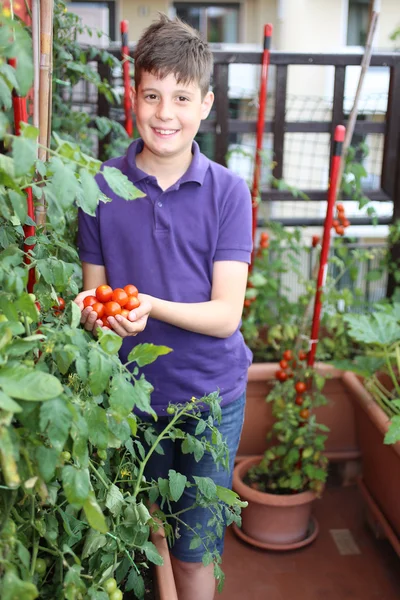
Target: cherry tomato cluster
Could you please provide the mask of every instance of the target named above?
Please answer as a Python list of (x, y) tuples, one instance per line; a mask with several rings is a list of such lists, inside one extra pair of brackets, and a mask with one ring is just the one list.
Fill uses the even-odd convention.
[(343, 236), (346, 228), (350, 225), (350, 221), (346, 218), (345, 213), (344, 205), (339, 202), (336, 206), (336, 217), (333, 221), (332, 226), (335, 230), (337, 234)]
[[(65, 302), (63, 298), (58, 296), (57, 300), (58, 304), (52, 306), (54, 316), (60, 316), (65, 309)], [(39, 306), (37, 306), (37, 307), (40, 312), (40, 304), (35, 302), (35, 304), (39, 304)]]
[[(283, 382), (294, 376), (293, 370), (296, 366), (296, 358), (291, 350), (286, 350), (283, 354), (280, 363), (280, 369), (276, 371), (275, 376), (278, 381)], [(307, 389), (307, 384), (303, 381), (299, 380), (294, 385), (295, 390), (297, 395), (296, 394), (295, 404), (300, 407), (303, 405), (304, 401), (303, 395)], [(300, 417), (306, 421), (309, 417), (309, 410), (306, 408), (302, 408), (299, 413)], [(302, 362), (306, 360), (308, 355), (304, 350), (300, 350), (297, 356), (298, 360)]]
[(108, 317), (114, 317), (118, 314), (128, 319), (129, 313), (140, 305), (138, 297), (138, 289), (133, 284), (129, 284), (121, 288), (112, 289), (109, 285), (103, 284), (96, 288), (95, 296), (91, 295), (87, 296), (83, 302), (84, 308), (91, 307), (97, 314), (99, 319), (102, 320), (104, 327), (109, 327)]

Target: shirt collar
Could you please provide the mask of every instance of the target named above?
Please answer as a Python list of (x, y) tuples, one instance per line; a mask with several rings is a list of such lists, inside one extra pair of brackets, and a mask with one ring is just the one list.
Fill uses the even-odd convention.
[[(197, 142), (193, 141), (192, 146), (192, 151), (193, 157), (188, 169), (177, 183), (178, 187), (184, 183), (191, 182), (196, 182), (202, 185), (209, 165), (209, 160), (201, 153)], [(143, 140), (140, 138), (136, 140), (129, 146), (125, 156), (125, 165), (126, 173), (134, 184), (148, 177), (148, 174), (140, 169), (136, 165), (136, 155), (142, 151), (144, 145)]]

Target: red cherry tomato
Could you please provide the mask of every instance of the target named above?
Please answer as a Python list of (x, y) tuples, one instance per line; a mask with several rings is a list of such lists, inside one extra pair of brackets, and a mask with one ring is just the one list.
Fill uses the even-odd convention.
[(83, 302), (84, 308), (91, 306), (92, 306), (97, 303), (98, 303), (98, 299), (94, 296), (92, 295), (86, 296)]
[(291, 350), (287, 350), (283, 352), (283, 359), (287, 361), (289, 361), (293, 358), (293, 354)]
[(96, 292), (96, 297), (99, 302), (105, 303), (111, 301), (112, 297), (113, 290), (112, 289), (109, 285), (104, 284), (97, 287)]
[(127, 303), (123, 307), (129, 311), (130, 311), (140, 306), (140, 302), (138, 298), (135, 296), (129, 296), (128, 299)]
[(343, 227), (345, 228), (349, 227), (351, 223), (350, 222), (348, 219), (345, 219), (342, 223)]
[(300, 381), (295, 384), (295, 389), (298, 394), (301, 394), (305, 392), (307, 388), (306, 384), (304, 382)]
[(343, 225), (340, 225), (336, 227), (335, 230), (337, 234), (342, 236), (344, 233), (344, 229)]
[(344, 212), (344, 205), (340, 203), (339, 202), (336, 206), (337, 211), (340, 212)]
[(107, 317), (111, 316), (113, 317), (118, 314), (121, 314), (121, 307), (117, 302), (113, 301), (109, 301), (104, 304), (104, 312)]
[(282, 359), (279, 364), (280, 364), (281, 369), (285, 370), (286, 369), (288, 368), (288, 362), (286, 360)]
[(300, 350), (298, 354), (298, 357), (300, 361), (303, 361), (307, 359), (308, 354), (304, 351)]
[(130, 311), (124, 308), (121, 311), (121, 316), (122, 316), (127, 319), (128, 319), (129, 313)]
[(97, 313), (98, 317), (98, 318), (102, 318), (104, 314), (104, 306), (103, 304), (99, 302), (95, 302), (92, 306), (92, 309)]
[(103, 327), (106, 327), (110, 329), (110, 324), (108, 323), (107, 316), (104, 315), (101, 319), (102, 323), (103, 323)]
[(304, 400), (302, 396), (297, 396), (295, 400), (295, 404), (299, 406), (301, 406), (304, 402)]
[(309, 411), (306, 407), (305, 409), (302, 409), (299, 414), (301, 418), (306, 420), (307, 419), (309, 418)]
[(112, 301), (116, 302), (122, 307), (127, 303), (128, 299), (128, 295), (124, 289), (120, 288), (117, 288), (113, 290), (112, 297)]
[(313, 235), (312, 240), (312, 247), (316, 247), (318, 244), (320, 240), (320, 236), (318, 235)]
[(337, 228), (340, 224), (338, 220), (336, 219), (335, 218), (332, 222), (332, 227), (336, 229), (336, 226)]
[(128, 296), (137, 296), (139, 292), (138, 291), (137, 287), (132, 284), (128, 284), (123, 288), (124, 290)]
[(282, 382), (286, 381), (288, 377), (287, 373), (286, 372), (282, 370), (277, 370), (275, 374), (276, 379), (277, 379)]

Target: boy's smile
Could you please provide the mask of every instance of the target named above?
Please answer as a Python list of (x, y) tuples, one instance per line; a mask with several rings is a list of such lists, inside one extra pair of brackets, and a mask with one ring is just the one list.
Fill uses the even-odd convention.
[(208, 92), (202, 99), (199, 85), (194, 82), (183, 84), (182, 82), (178, 83), (174, 74), (170, 74), (161, 80), (151, 73), (144, 71), (137, 91), (133, 90), (133, 106), (136, 117), (136, 125), (140, 135), (144, 142), (143, 157), (152, 160), (156, 157), (161, 158), (178, 158), (184, 162), (190, 163), (192, 142), (199, 128), (201, 121), (207, 117), (211, 109), (214, 97), (212, 92)]

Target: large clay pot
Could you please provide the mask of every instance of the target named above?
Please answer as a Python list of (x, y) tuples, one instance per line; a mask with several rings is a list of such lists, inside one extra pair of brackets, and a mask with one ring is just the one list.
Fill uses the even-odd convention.
[(255, 456), (239, 460), (234, 470), (233, 477), (233, 488), (243, 500), (248, 501), (248, 506), (242, 510), (242, 524), (241, 531), (234, 527), (235, 532), (244, 540), (260, 548), (276, 550), (289, 550), (301, 547), (314, 540), (318, 532), (317, 522), (311, 518), (312, 503), (317, 498), (313, 491), (308, 491), (296, 494), (280, 495), (266, 493), (253, 489), (244, 483), (244, 478), (250, 467), (257, 463), (261, 460), (261, 456)]
[(389, 418), (379, 406), (357, 376), (351, 372), (346, 372), (343, 377), (343, 381), (351, 395), (356, 413), (356, 429), (362, 457), (362, 475), (359, 482), (360, 489), (374, 518), (380, 523), (382, 529), (400, 557), (400, 442), (389, 445), (384, 444), (384, 437), (389, 427)]
[[(326, 454), (330, 460), (348, 460), (357, 459), (360, 454), (355, 431), (355, 424), (354, 409), (349, 392), (342, 379), (344, 372), (323, 363), (316, 363), (316, 368), (323, 376), (327, 377), (323, 392), (329, 400), (328, 404), (315, 410), (318, 422), (325, 424), (330, 430), (326, 444)], [(246, 407), (244, 425), (237, 455), (238, 459), (261, 454), (265, 451), (267, 444), (266, 436), (271, 429), (273, 422), (271, 406), (265, 399), (270, 390), (275, 377), (276, 371), (280, 368), (278, 363), (255, 363), (250, 366), (248, 373), (248, 382), (246, 396)]]

